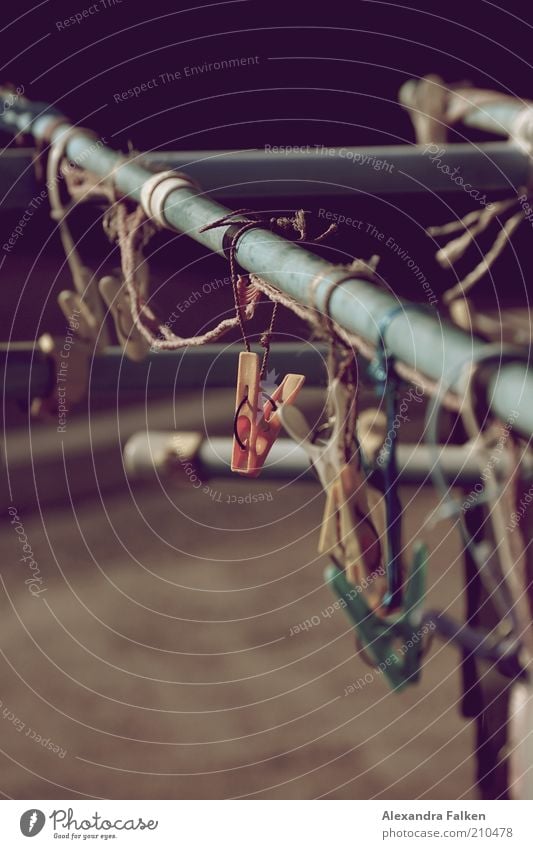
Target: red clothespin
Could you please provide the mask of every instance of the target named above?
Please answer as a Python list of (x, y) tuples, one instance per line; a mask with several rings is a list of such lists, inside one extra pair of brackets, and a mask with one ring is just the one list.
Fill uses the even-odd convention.
[(263, 403), (261, 385), (260, 358), (258, 354), (251, 352), (241, 352), (239, 356), (234, 427), (234, 434), (231, 467), (233, 471), (248, 477), (258, 477), (271, 448), (282, 427), (278, 410), (281, 406), (293, 403), (305, 380), (304, 375), (290, 374), (286, 375), (282, 382)]

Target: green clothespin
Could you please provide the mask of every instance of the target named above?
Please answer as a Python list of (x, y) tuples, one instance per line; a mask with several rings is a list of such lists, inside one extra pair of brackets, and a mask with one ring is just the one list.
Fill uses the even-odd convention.
[(423, 637), (425, 633), (421, 606), (425, 595), (427, 554), (427, 547), (419, 541), (414, 548), (412, 566), (406, 581), (403, 606), (400, 612), (383, 617), (378, 616), (368, 605), (361, 590), (347, 581), (344, 571), (332, 563), (325, 571), (325, 580), (331, 583), (336, 593), (345, 603), (346, 613), (353, 622), (360, 641), (374, 662), (377, 669), (382, 672), (393, 689), (399, 691), (409, 684), (416, 683), (420, 676), (420, 667), (425, 645)]

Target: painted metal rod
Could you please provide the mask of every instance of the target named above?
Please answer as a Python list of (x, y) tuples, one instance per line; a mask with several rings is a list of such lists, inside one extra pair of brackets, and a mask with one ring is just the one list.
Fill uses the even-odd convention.
[[(506, 136), (513, 138), (516, 132), (518, 119), (529, 119), (526, 138), (529, 143), (533, 143), (533, 101), (510, 96), (500, 92), (459, 86), (446, 89), (448, 97), (448, 106), (447, 110), (450, 115), (461, 114), (461, 122), (467, 126), (497, 135)], [(402, 102), (414, 102), (416, 88), (420, 82), (416, 80), (409, 80), (401, 88), (399, 97)], [(511, 150), (519, 151), (521, 147), (515, 146), (510, 146)]]
[[(232, 440), (224, 437), (211, 437), (202, 439), (202, 434), (153, 431), (136, 433), (129, 438), (124, 449), (125, 466), (129, 477), (151, 479), (153, 475), (175, 477), (178, 481), (187, 476), (185, 466), (191, 462), (201, 479), (232, 477), (231, 464)], [(290, 439), (282, 438), (275, 441), (261, 474), (263, 480), (312, 479), (318, 483), (318, 479), (309, 463), (309, 458), (303, 448)], [(457, 485), (472, 485), (480, 481), (479, 459), (470, 444), (462, 446), (443, 445), (438, 448), (439, 463), (443, 474), (448, 481)], [(399, 444), (398, 449), (398, 477), (402, 484), (432, 484), (431, 473), (435, 460), (434, 448), (421, 444)], [(506, 467), (506, 455), (502, 454), (495, 464), (495, 474), (502, 474), (510, 470)], [(524, 476), (529, 480), (533, 474), (530, 461), (523, 463)], [(183, 450), (188, 443), (191, 447), (190, 451)]]
[(211, 194), (217, 191), (231, 195), (233, 187), (244, 196), (293, 196), (347, 195), (353, 198), (355, 193), (375, 195), (398, 194), (420, 194), (429, 190), (438, 193), (456, 192), (462, 190), (449, 176), (443, 166), (459, 170), (465, 181), (484, 191), (508, 191), (510, 187), (522, 185), (528, 169), (528, 159), (523, 152), (503, 143), (493, 142), (478, 148), (468, 144), (443, 146), (439, 154), (441, 167), (437, 167), (429, 152), (415, 145), (378, 146), (369, 148), (327, 147), (309, 145), (282, 153), (268, 150), (236, 151), (152, 153), (148, 161), (153, 165), (185, 170), (201, 184), (203, 189)]
[[(277, 440), (262, 471), (262, 478), (272, 480), (301, 476), (317, 480), (309, 464), (309, 458), (305, 451), (291, 440), (282, 438)], [(427, 479), (430, 483), (430, 474), (433, 458), (428, 448), (423, 445), (407, 445), (398, 447), (398, 473), (402, 483), (419, 483)], [(226, 477), (230, 474), (231, 440), (219, 437), (203, 441), (198, 451), (197, 460), (201, 474), (205, 477)], [(441, 450), (441, 461), (446, 463), (445, 476), (452, 480), (457, 474), (461, 473), (461, 480), (472, 484), (479, 479), (479, 466), (472, 462), (465, 464), (467, 457), (463, 448), (452, 447)]]
[[(461, 121), (467, 126), (498, 135), (505, 135), (513, 137), (518, 117), (526, 110), (531, 112), (533, 108), (533, 102), (510, 97), (498, 92), (482, 92), (470, 89), (456, 89), (452, 95), (458, 102), (459, 108), (464, 108), (465, 102), (471, 104)], [(493, 94), (493, 100), (488, 96)], [(479, 105), (475, 102), (479, 98)]]
[[(167, 151), (142, 154), (142, 162), (155, 170), (185, 170), (213, 197), (227, 199), (348, 197), (354, 199), (357, 195), (420, 194), (429, 191), (443, 194), (465, 192), (461, 185), (449, 177), (449, 172), (460, 174), (464, 181), (480, 191), (511, 191), (523, 185), (527, 178), (528, 158), (521, 150), (502, 142), (491, 142), (475, 147), (467, 144), (444, 145), (439, 150), (437, 163), (434, 150), (428, 151), (415, 145), (404, 145), (368, 148), (317, 148), (310, 146), (280, 152), (262, 150), (242, 151)], [(0, 157), (0, 195), (4, 209), (23, 209), (40, 189), (35, 178), (33, 154), (30, 150), (19, 149), (3, 153)]]
[[(199, 387), (222, 388), (235, 387), (236, 346), (206, 345), (173, 352), (165, 351), (149, 353), (146, 359), (140, 362), (133, 362), (125, 356), (122, 348), (113, 346), (98, 354), (88, 353), (91, 395), (99, 395), (133, 392), (166, 393)], [(29, 342), (0, 345), (0, 379), (7, 399), (21, 401), (46, 396), (53, 389), (54, 365), (50, 357)], [(325, 386), (327, 378), (326, 364), (327, 348), (323, 344), (305, 345), (281, 343), (273, 346), (269, 359), (269, 367), (281, 375), (289, 365), (292, 370), (306, 375), (306, 386)], [(252, 345), (252, 350), (262, 354), (264, 349)]]
[(6, 399), (23, 402), (34, 398), (45, 397), (52, 392), (54, 377), (54, 364), (52, 359), (34, 347), (33, 343), (19, 342), (0, 346), (0, 377), (3, 394)]
[[(282, 438), (276, 441), (262, 472), (262, 478), (273, 479), (302, 476), (317, 479), (309, 464), (309, 459), (305, 451), (291, 440)], [(440, 467), (446, 480), (457, 485), (472, 485), (480, 481), (479, 459), (470, 445), (462, 446), (445, 445), (440, 447), (438, 452)], [(434, 449), (421, 443), (417, 444), (399, 444), (398, 449), (398, 477), (402, 484), (431, 484), (431, 473), (435, 460)], [(201, 472), (207, 477), (227, 477), (231, 475), (231, 454), (232, 440), (221, 437), (213, 437), (203, 441), (197, 453), (197, 459)], [(532, 476), (531, 462), (527, 461), (524, 465), (524, 476), (529, 480)], [(509, 471), (502, 460), (495, 470), (496, 474)]]
[[(387, 324), (386, 343), (391, 355), (409, 366), (417, 368), (431, 379), (449, 378), (451, 389), (462, 392), (461, 370), (486, 344), (440, 318), (436, 311), (424, 314), (411, 309), (397, 310), (400, 301), (385, 290), (355, 277), (333, 286), (344, 273), (310, 251), (267, 230), (251, 229), (240, 238), (236, 253), (237, 262), (247, 271), (256, 273), (301, 303), (322, 309), (329, 300), (329, 314), (342, 327), (376, 345), (381, 337), (380, 328)], [(179, 188), (166, 194), (162, 212), (169, 228), (187, 235), (224, 258), (223, 237), (230, 227), (224, 226), (206, 231), (201, 229), (229, 215), (229, 210), (193, 188)], [(152, 175), (141, 163), (124, 161), (119, 154), (99, 143), (81, 130), (70, 135), (66, 151), (71, 160), (102, 178), (112, 177), (119, 192), (140, 202), (142, 187)], [(533, 435), (533, 373), (523, 363), (511, 364), (494, 371), (490, 380), (488, 396), (492, 411), (505, 421), (513, 410), (515, 428), (528, 436)], [(24, 102), (19, 109), (17, 103), (8, 111), (9, 127), (32, 133), (35, 138), (42, 139), (52, 129), (52, 141), (58, 140), (71, 125), (56, 126), (56, 114), (31, 115), (30, 105)]]

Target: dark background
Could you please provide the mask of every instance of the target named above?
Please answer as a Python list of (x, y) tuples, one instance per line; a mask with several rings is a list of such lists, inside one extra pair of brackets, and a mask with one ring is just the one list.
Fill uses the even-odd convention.
[[(84, 121), (123, 148), (130, 140), (138, 149), (253, 147), (269, 143), (380, 144), (412, 140), (409, 121), (394, 101), (402, 81), (434, 71), (449, 81), (470, 80), (473, 84), (526, 97), (531, 94), (532, 73), (528, 61), (532, 26), (516, 17), (527, 5), (514, 2), (498, 5), (476, 0), (462, 4), (367, 2), (327, 4), (236, 2), (196, 4), (189, 11), (184, 4), (124, 0), (63, 31), (57, 31), (56, 22), (92, 4), (79, 0), (73, 3), (46, 2), (4, 29), (4, 71), (16, 82), (23, 82), (30, 98), (52, 101), (75, 121)], [(113, 94), (164, 72), (240, 55), (260, 56), (258, 65), (180, 80), (114, 107)]]
[[(0, 725), (1, 793), (12, 798), (298, 798), (475, 798), (474, 726), (461, 716), (460, 656), (438, 640), (425, 661), (422, 684), (396, 696), (379, 680), (346, 698), (344, 689), (368, 674), (342, 610), (294, 640), (289, 628), (318, 613), (333, 601), (316, 550), (323, 495), (312, 482), (223, 479), (208, 482), (223, 497), (220, 503), (182, 481), (163, 478), (152, 485), (126, 479), (120, 450), (126, 438), (138, 430), (199, 430), (229, 436), (233, 419), (233, 391), (195, 392), (174, 396), (170, 386), (159, 404), (143, 404), (127, 410), (120, 388), (103, 402), (91, 395), (69, 418), (66, 449), (53, 424), (32, 420), (21, 405), (8, 407), (7, 457), (14, 501), (47, 584), (46, 605), (30, 598), (21, 573), (19, 542), (8, 526), (0, 540), (3, 584), (0, 665), (3, 704), (28, 726), (61, 745), (68, 754), (61, 760), (3, 721)], [(24, 85), (28, 98), (50, 102), (73, 122), (90, 126), (120, 150), (248, 148), (279, 144), (371, 145), (415, 142), (409, 119), (396, 103), (402, 82), (431, 73), (527, 97), (533, 96), (530, 57), (532, 26), (518, 18), (525, 4), (507, 3), (504, 10), (489, 2), (396, 4), (372, 2), (330, 3), (227, 2), (184, 10), (171, 3), (122, 1), (61, 32), (55, 23), (91, 5), (90, 0), (10, 5), (3, 8), (1, 79)], [(55, 300), (60, 289), (71, 288), (58, 235), (43, 204), (2, 266), (1, 340), (34, 340), (46, 330), (65, 335), (65, 322)], [(459, 193), (450, 196), (317, 198), (302, 204), (311, 210), (324, 206), (372, 222), (408, 249), (438, 295), (452, 282), (437, 266), (424, 227), (469, 211), (473, 201)], [(426, 521), (441, 497), (431, 489), (402, 488), (405, 547), (422, 535), (431, 548), (428, 607), (443, 607), (464, 618), (464, 582), (460, 537), (446, 522), (427, 532)], [(154, 239), (153, 279), (163, 318), (200, 283), (229, 273), (224, 263), (191, 240), (167, 232)], [(509, 250), (475, 292), (476, 304), (525, 303), (524, 284), (531, 272), (530, 230), (526, 225), (516, 234), (514, 255)], [(257, 54), (259, 64), (176, 81), (124, 102), (114, 103), (114, 94), (186, 66)], [(86, 261), (95, 266), (117, 264), (99, 225), (100, 210), (86, 206), (72, 222)], [(232, 304), (228, 288), (188, 310), (177, 330), (195, 331)], [(376, 252), (374, 240), (345, 228), (324, 252), (335, 261)], [(394, 293), (420, 299), (420, 288), (400, 260), (384, 252), (381, 270)], [(226, 497), (253, 489), (271, 492), (273, 501), (249, 509), (226, 503)], [(0, 213), (0, 244), (9, 236), (22, 211)], [(420, 409), (400, 437), (415, 443), (423, 430)], [(285, 313), (277, 329), (299, 338), (302, 329)], [(305, 403), (321, 408), (324, 394), (316, 389)], [(103, 403), (110, 409), (93, 417), (92, 406)], [(266, 326), (260, 309), (256, 329)], [(484, 138), (467, 130), (463, 138)]]
[[(397, 93), (404, 80), (435, 72), (449, 82), (468, 80), (473, 84), (527, 97), (533, 89), (529, 55), (532, 26), (519, 18), (521, 3), (510, 3), (503, 9), (485, 1), (460, 4), (359, 2), (344, 4), (265, 3), (254, 0), (199, 5), (188, 9), (158, 0), (148, 4), (122, 0), (66, 29), (58, 30), (57, 22), (92, 5), (82, 0), (76, 3), (45, 2), (27, 12), (19, 4), (10, 11), (20, 17), (3, 28), (3, 79), (23, 85), (29, 99), (48, 101), (76, 123), (85, 124), (104, 136), (110, 146), (123, 150), (264, 148), (264, 144), (359, 145), (413, 143), (414, 137), (409, 118), (397, 103)], [(69, 282), (44, 204), (22, 240), (3, 267), (10, 281), (2, 333), (16, 339), (32, 339), (45, 329), (58, 330), (62, 321), (54, 298)], [(328, 207), (374, 223), (410, 250), (437, 294), (450, 285), (450, 277), (435, 264), (433, 243), (424, 236), (423, 227), (450, 219), (450, 209), (433, 196), (373, 198), (355, 195)], [(176, 304), (176, 274), (184, 297), (203, 280), (226, 274), (222, 262), (188, 239), (178, 239), (165, 234), (152, 243), (159, 255), (153, 268), (161, 314), (168, 315)], [(524, 282), (530, 270), (527, 227), (514, 240), (520, 263), (508, 251), (477, 289), (478, 302), (490, 307), (524, 302)], [(363, 233), (344, 229), (325, 253), (337, 261), (374, 254), (377, 244)], [(417, 298), (421, 290), (402, 262), (384, 250), (380, 270), (396, 294)], [(184, 78), (183, 68), (240, 56), (259, 56), (257, 64)], [(113, 96), (164, 73), (182, 71), (182, 78), (117, 104)], [(86, 252), (99, 263), (111, 250), (98, 227), (93, 227), (84, 244)], [(445, 199), (458, 215), (468, 212), (473, 201), (459, 193)], [(94, 222), (94, 213), (83, 210), (74, 224), (80, 238)], [(16, 210), (0, 218), (2, 232), (10, 233), (19, 218)], [(312, 211), (327, 205), (327, 198), (303, 202), (295, 196), (292, 209), (302, 205)], [(451, 139), (483, 139), (482, 133), (460, 130)], [(228, 292), (209, 300), (215, 311), (225, 308)], [(202, 326), (206, 318), (189, 311), (187, 320)], [(42, 250), (36, 267), (32, 250), (37, 243)], [(195, 271), (179, 271), (193, 261)], [(290, 328), (291, 321), (281, 320), (281, 329)]]

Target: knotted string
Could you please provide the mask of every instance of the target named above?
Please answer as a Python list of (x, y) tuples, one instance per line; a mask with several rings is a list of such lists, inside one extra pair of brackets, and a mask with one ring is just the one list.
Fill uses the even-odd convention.
[[(50, 145), (46, 166), (46, 178), (52, 219), (57, 222), (59, 233), (76, 292), (75, 298), (86, 325), (95, 335), (95, 341), (98, 347), (105, 347), (109, 342), (109, 336), (104, 324), (105, 313), (102, 302), (96, 288), (96, 281), (93, 273), (83, 261), (71, 231), (69, 221), (71, 214), (79, 204), (103, 197), (110, 203), (112, 189), (107, 179), (99, 179), (69, 161), (66, 154), (67, 147), (72, 136), (80, 132), (79, 128), (71, 127), (63, 132), (57, 141)], [(96, 140), (98, 135), (84, 128), (83, 133)], [(58, 119), (48, 133), (65, 123)], [(64, 193), (68, 195), (68, 199), (63, 198)]]
[(133, 212), (128, 212), (125, 202), (119, 202), (109, 212), (104, 222), (105, 228), (110, 238), (117, 241), (120, 250), (122, 270), (129, 298), (133, 320), (139, 331), (155, 350), (175, 350), (190, 346), (199, 346), (215, 341), (230, 330), (240, 325), (242, 320), (252, 319), (259, 295), (241, 278), (237, 287), (236, 297), (240, 308), (240, 317), (224, 319), (215, 327), (200, 335), (185, 337), (181, 337), (173, 333), (166, 323), (161, 323), (147, 304), (140, 292), (137, 277), (138, 271), (144, 260), (143, 250), (157, 230), (146, 216), (141, 206), (137, 206)]
[(444, 225), (428, 227), (426, 231), (432, 237), (446, 235), (459, 231), (461, 235), (453, 239), (437, 251), (436, 260), (443, 267), (453, 267), (464, 255), (477, 236), (483, 233), (497, 217), (520, 205), (520, 209), (512, 213), (506, 220), (497, 234), (490, 248), (484, 255), (481, 261), (461, 280), (442, 295), (444, 303), (449, 304), (458, 297), (467, 294), (489, 270), (501, 254), (516, 230), (528, 214), (523, 205), (523, 197), (529, 197), (530, 190), (522, 187), (519, 197), (493, 202), (486, 208), (472, 211), (458, 221), (453, 221)]
[[(459, 236), (450, 241), (436, 253), (436, 260), (444, 268), (453, 267), (464, 255), (477, 236), (485, 232), (495, 219), (511, 211), (481, 261), (459, 282), (444, 293), (443, 302), (448, 304), (469, 292), (490, 269), (501, 254), (517, 229), (530, 212), (523, 202), (529, 200), (533, 187), (526, 186), (519, 189), (519, 196), (490, 203), (485, 208), (471, 211), (461, 219), (439, 226), (429, 227), (426, 232), (433, 237), (447, 236), (460, 231)], [(481, 109), (488, 105), (502, 102), (516, 105), (517, 99), (497, 92), (473, 89), (463, 84), (448, 86), (439, 76), (429, 75), (416, 82), (409, 82), (400, 90), (400, 101), (409, 113), (416, 132), (417, 144), (437, 144), (446, 142), (447, 129), (461, 121), (474, 109)], [(530, 106), (520, 110), (509, 133), (509, 140), (520, 147), (531, 158), (533, 154), (533, 110)]]
[[(230, 267), (230, 274), (235, 302), (237, 318), (246, 350), (250, 352), (250, 344), (245, 330), (243, 318), (238, 298), (238, 282), (241, 278), (238, 273), (236, 254), (239, 241), (244, 234), (252, 229), (266, 227), (272, 231), (281, 230), (287, 238), (291, 234), (297, 234), (297, 241), (305, 241), (308, 237), (308, 229), (307, 216), (304, 210), (297, 210), (292, 217), (281, 217), (261, 218), (262, 214), (243, 209), (239, 209), (201, 228), (200, 232), (205, 232), (212, 229), (224, 226), (232, 226), (231, 234), (228, 252)], [(260, 373), (262, 379), (266, 371), (278, 306), (283, 301), (271, 298), (267, 290), (262, 291), (273, 303), (273, 307), (269, 327), (261, 334), (260, 343), (264, 350)], [(337, 224), (332, 224), (322, 233), (312, 239), (315, 243), (323, 240), (329, 235), (337, 230)], [(259, 294), (259, 289), (256, 285), (257, 276), (249, 275), (250, 284), (253, 292)], [(245, 216), (236, 220), (236, 216)]]

